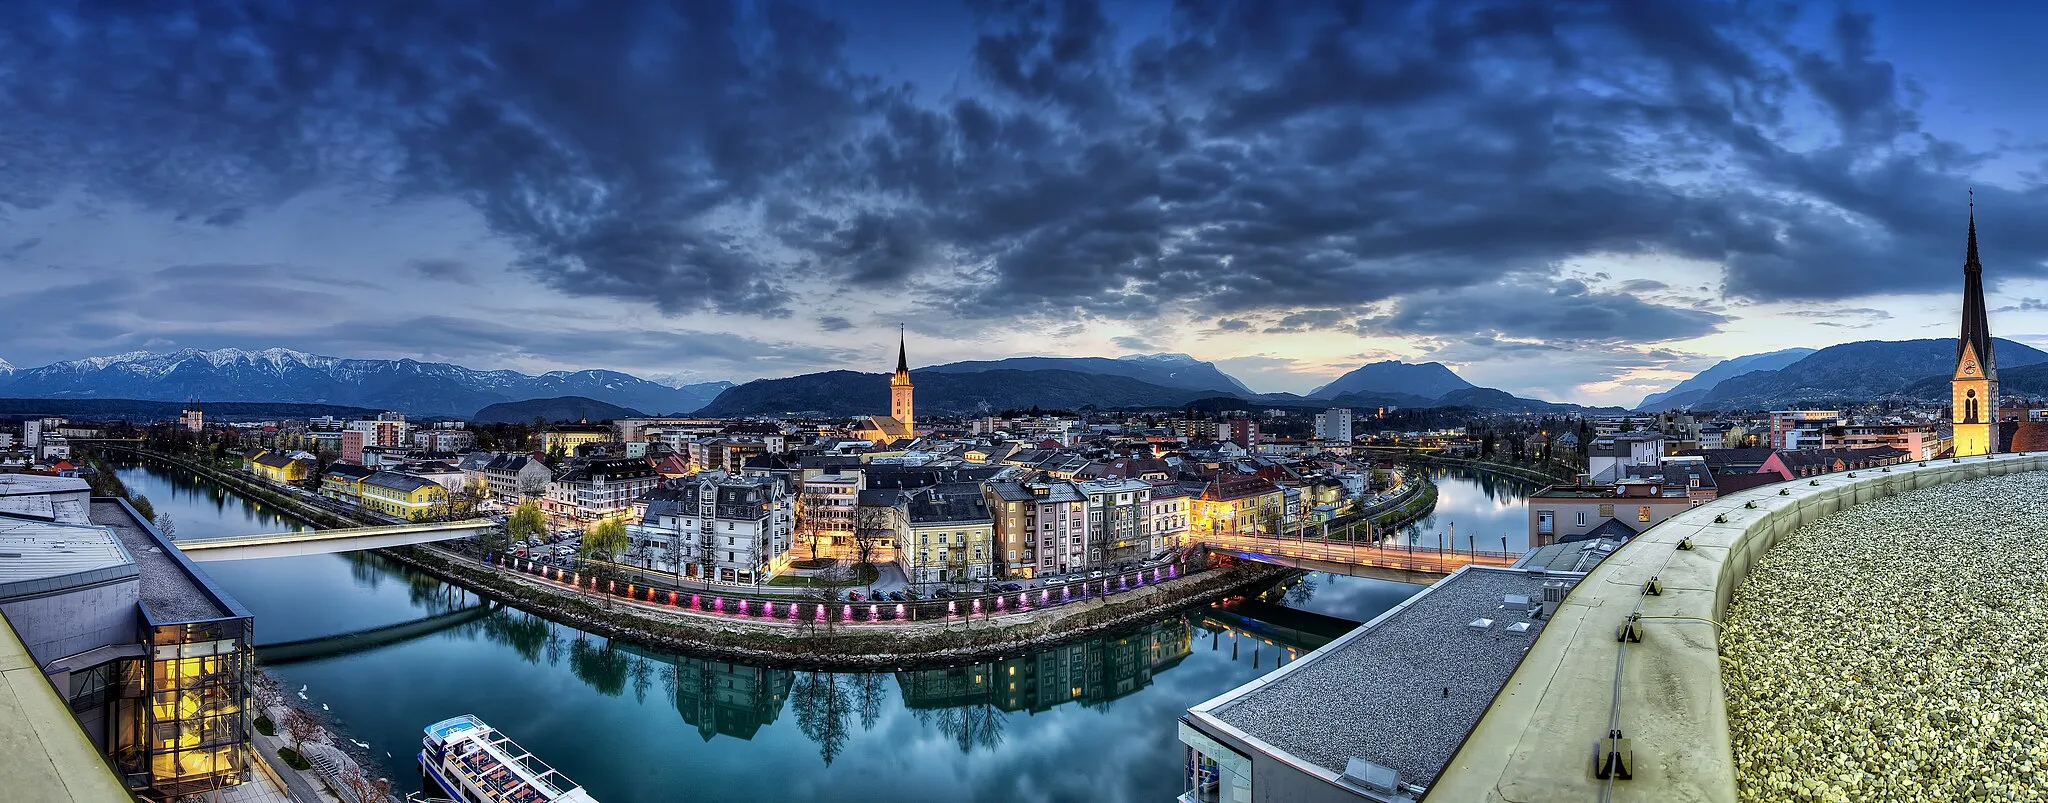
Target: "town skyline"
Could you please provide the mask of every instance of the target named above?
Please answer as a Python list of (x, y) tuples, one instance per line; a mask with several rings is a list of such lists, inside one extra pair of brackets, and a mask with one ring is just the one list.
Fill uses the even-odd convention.
[[(18, 367), (139, 350), (281, 347), (344, 358), (415, 359), (531, 373), (601, 367), (674, 383), (889, 369), (895, 323), (907, 323), (915, 366), (1029, 355), (1192, 354), (1263, 392), (1302, 392), (1370, 361), (1442, 362), (1475, 384), (1562, 402), (1629, 405), (1729, 356), (1867, 340), (1955, 337), (1967, 187), (1976, 186), (1992, 329), (2002, 337), (2048, 347), (2048, 234), (2029, 224), (2048, 210), (2038, 179), (2040, 106), (2024, 40), (2045, 12), (2018, 4), (1978, 6), (1965, 15), (1910, 1), (1746, 14), (1706, 3), (1682, 8), (1666, 26), (1614, 6), (1508, 14), (1516, 4), (1378, 8), (1364, 21), (1309, 7), (1279, 18), (1250, 5), (1173, 13), (1142, 3), (1072, 3), (1041, 10), (875, 2), (781, 6), (694, 4), (689, 19), (624, 3), (558, 20), (513, 13), (468, 27), (458, 9), (372, 5), (351, 22), (288, 13), (205, 16), (12, 5), (0, 16), (0, 147), (10, 155), (0, 196), (0, 269), (15, 279), (0, 312), (18, 323), (0, 355)], [(576, 41), (532, 60), (538, 30)]]

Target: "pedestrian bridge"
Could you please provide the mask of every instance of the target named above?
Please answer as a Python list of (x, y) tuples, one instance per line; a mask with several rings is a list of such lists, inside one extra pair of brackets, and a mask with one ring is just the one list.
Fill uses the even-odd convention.
[(218, 537), (177, 539), (175, 543), (192, 561), (201, 562), (270, 558), (367, 550), (473, 537), (498, 526), (487, 518), (451, 522), (436, 522)]
[(1444, 550), (1422, 547), (1401, 547), (1362, 543), (1235, 534), (1206, 534), (1197, 537), (1199, 542), (1213, 553), (1306, 570), (1415, 583), (1428, 583), (1468, 565), (1505, 567), (1513, 565), (1522, 556), (1518, 553), (1464, 550)]

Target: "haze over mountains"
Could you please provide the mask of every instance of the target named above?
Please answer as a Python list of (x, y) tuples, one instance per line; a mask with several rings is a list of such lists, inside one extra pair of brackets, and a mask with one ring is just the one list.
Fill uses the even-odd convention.
[[(509, 370), (481, 371), (447, 363), (337, 358), (277, 348), (256, 351), (187, 349), (166, 353), (135, 352), (18, 369), (0, 360), (0, 397), (26, 398), (319, 404), (397, 410), (424, 416), (472, 417), (498, 404), (489, 417), (507, 420), (598, 418), (632, 414), (768, 415), (800, 412), (842, 417), (880, 413), (888, 407), (886, 375), (833, 370), (747, 383), (711, 382), (674, 387), (612, 370), (557, 371), (533, 376)], [(1441, 363), (1385, 361), (1364, 365), (1306, 394), (1257, 393), (1213, 364), (1184, 354), (1148, 354), (1119, 357), (1024, 357), (951, 363), (914, 369), (918, 409), (925, 413), (971, 414), (1026, 408), (1177, 407), (1208, 399), (1242, 399), (1248, 406), (1459, 407), (1501, 412), (1557, 412), (1609, 410), (1514, 396), (1501, 390), (1475, 386)], [(1636, 410), (1776, 408), (1890, 398), (1937, 401), (1945, 397), (1954, 339), (1854, 342), (1818, 350), (1798, 348), (1728, 359), (1667, 390), (1647, 396)], [(2048, 393), (2048, 366), (2048, 353), (2010, 340), (1997, 340), (1997, 358), (2006, 387), (2015, 393)]]

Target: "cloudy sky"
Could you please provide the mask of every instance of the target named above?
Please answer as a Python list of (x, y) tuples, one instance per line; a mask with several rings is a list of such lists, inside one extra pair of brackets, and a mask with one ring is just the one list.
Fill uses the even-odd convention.
[(339, 356), (431, 359), (530, 371), (601, 366), (671, 380), (747, 379), (831, 368), (887, 369), (897, 321), (908, 324), (914, 364), (1026, 354), (1192, 353), (1264, 390), (1304, 391), (1366, 360), (1443, 360), (1475, 382), (1554, 399), (1628, 403), (1729, 355), (1861, 340), (1953, 336), (1968, 187), (1975, 186), (1995, 333), (2048, 346), (2048, 190), (2043, 189), (2048, 66), (2035, 52), (2048, 12), (2041, 4), (1681, 2), (933, 2), (600, 2), (98, 3), (0, 3), (0, 356), (19, 366), (139, 349), (285, 346)]

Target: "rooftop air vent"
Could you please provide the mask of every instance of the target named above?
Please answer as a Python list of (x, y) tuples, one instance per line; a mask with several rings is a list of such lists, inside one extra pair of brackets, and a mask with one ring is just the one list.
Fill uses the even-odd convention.
[(1518, 622), (1507, 626), (1504, 630), (1509, 633), (1522, 634), (1527, 634), (1530, 630), (1530, 624), (1526, 622)]
[(1468, 623), (1468, 628), (1478, 631), (1484, 631), (1490, 629), (1494, 622), (1492, 618), (1486, 618), (1482, 617), (1474, 620)]
[(1527, 595), (1505, 595), (1503, 607), (1520, 608), (1524, 608), (1529, 607), (1531, 600)]
[(1400, 780), (1398, 771), (1358, 757), (1350, 757), (1341, 779), (1349, 784), (1365, 790), (1376, 797), (1386, 798), (1398, 794), (1400, 790)]

